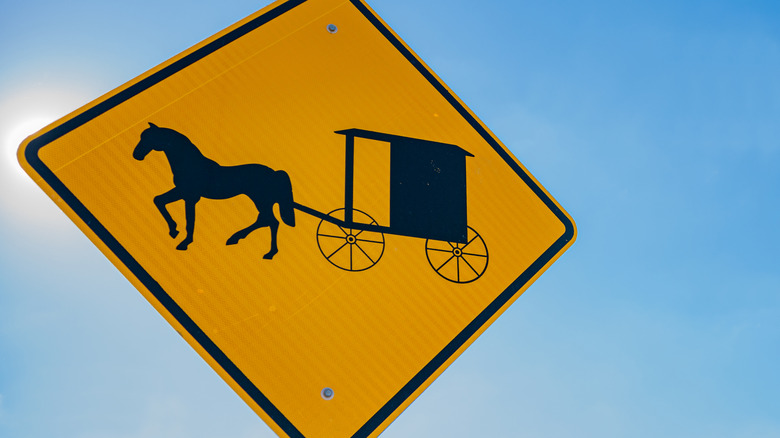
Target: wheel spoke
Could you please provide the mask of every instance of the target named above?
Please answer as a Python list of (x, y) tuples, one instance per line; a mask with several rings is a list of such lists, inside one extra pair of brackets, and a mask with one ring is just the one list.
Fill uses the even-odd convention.
[(467, 256), (482, 257), (488, 257), (487, 254), (483, 254), (467, 253), (464, 252), (463, 254), (464, 256), (469, 255)]
[(450, 252), (454, 249), (449, 242), (439, 241), (432, 241), (428, 240), (426, 243), (426, 250), (430, 250), (445, 251)]
[(326, 258), (329, 260), (338, 252), (346, 246), (349, 244), (345, 242), (345, 243), (328, 256)]
[(320, 237), (325, 237), (332, 238), (343, 239), (346, 237), (344, 236), (340, 236), (325, 234), (319, 234), (318, 232), (317, 236)]
[(464, 258), (463, 259), (463, 260), (470, 269), (478, 276), (480, 275), (476, 269)]
[(440, 252), (451, 253), (454, 251), (451, 249), (443, 249), (427, 248), (428, 251), (433, 251)]
[(353, 245), (355, 246), (370, 260), (373, 265), (375, 262), (359, 245)]
[(468, 246), (478, 238), (479, 238), (479, 235), (475, 233), (474, 237), (465, 244), (461, 249), (465, 249)]
[(440, 267), (434, 270), (437, 272), (437, 273), (456, 256), (453, 255), (443, 263)]
[(384, 242), (382, 241), (378, 241), (366, 239), (356, 239), (356, 241), (363, 242), (380, 244), (384, 244)]
[(457, 277), (457, 281), (460, 282), (460, 257), (457, 257), (456, 262), (457, 268), (456, 266)]

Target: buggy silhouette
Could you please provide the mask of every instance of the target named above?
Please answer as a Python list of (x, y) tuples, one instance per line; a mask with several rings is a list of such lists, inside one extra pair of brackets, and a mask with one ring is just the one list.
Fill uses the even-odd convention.
[[(469, 283), (481, 277), (487, 269), (488, 259), (487, 247), (482, 237), (467, 224), (466, 181), (466, 157), (474, 157), (470, 153), (455, 145), (359, 129), (347, 129), (334, 132), (346, 136), (345, 187), (345, 206), (325, 213), (295, 202), (293, 208), (320, 219), (316, 234), (318, 246), (323, 255), (331, 264), (348, 271), (363, 271), (375, 265), (384, 254), (385, 234), (424, 238), (426, 257), (433, 270), (443, 278), (456, 283)], [(380, 225), (369, 214), (353, 207), (355, 137), (390, 143), (390, 216), (388, 225)]]

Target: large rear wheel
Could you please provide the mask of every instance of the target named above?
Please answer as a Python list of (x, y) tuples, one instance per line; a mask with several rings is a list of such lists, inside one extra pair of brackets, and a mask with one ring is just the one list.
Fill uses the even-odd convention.
[(488, 263), (488, 253), (486, 245), (482, 237), (472, 228), (468, 226), (467, 237), (467, 243), (450, 242), (431, 240), (426, 240), (426, 256), (430, 265), (437, 274), (450, 281), (457, 283), (470, 283), (481, 277), (486, 270)]

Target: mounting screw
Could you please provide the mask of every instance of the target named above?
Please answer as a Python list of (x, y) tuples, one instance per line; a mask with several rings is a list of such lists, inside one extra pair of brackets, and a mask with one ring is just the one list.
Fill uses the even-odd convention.
[(321, 391), (321, 395), (324, 400), (329, 400), (333, 399), (334, 395), (334, 392), (332, 388), (326, 387)]
[(327, 27), (327, 31), (332, 34), (335, 34), (338, 30), (337, 26), (334, 24), (328, 24)]

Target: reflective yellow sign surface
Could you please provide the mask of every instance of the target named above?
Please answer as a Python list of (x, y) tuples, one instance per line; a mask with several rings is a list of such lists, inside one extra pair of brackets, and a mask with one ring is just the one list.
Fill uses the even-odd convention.
[(43, 130), (23, 143), (18, 155), (24, 168), (178, 331), (279, 435), (293, 437), (376, 436), (575, 240), (574, 222), (493, 135), (361, 0), (279, 1)]

